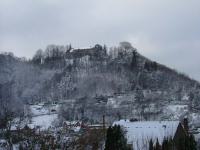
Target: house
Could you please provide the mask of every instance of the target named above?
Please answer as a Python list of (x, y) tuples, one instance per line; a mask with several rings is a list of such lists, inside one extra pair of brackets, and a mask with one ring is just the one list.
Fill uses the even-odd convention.
[(71, 130), (75, 132), (79, 132), (82, 126), (83, 126), (83, 122), (79, 121), (64, 121), (63, 124), (64, 128), (69, 129), (67, 130)]
[(96, 57), (94, 58), (100, 57), (100, 58), (105, 56), (106, 54), (106, 49), (104, 49), (101, 45), (97, 44), (95, 46), (91, 48), (81, 49), (75, 49), (72, 51), (67, 51), (66, 54), (66, 59), (72, 59), (81, 58), (85, 56)]
[(178, 150), (178, 143), (182, 140), (186, 139), (187, 134), (182, 124), (178, 121), (141, 121), (131, 122), (128, 120), (121, 120), (113, 123), (113, 125), (120, 125), (125, 131), (126, 136), (128, 144), (128, 145), (132, 145), (133, 149), (136, 150), (149, 150), (149, 141), (152, 139), (155, 145), (157, 139), (161, 145), (163, 141), (166, 138), (172, 138), (173, 142), (174, 141), (176, 149)]

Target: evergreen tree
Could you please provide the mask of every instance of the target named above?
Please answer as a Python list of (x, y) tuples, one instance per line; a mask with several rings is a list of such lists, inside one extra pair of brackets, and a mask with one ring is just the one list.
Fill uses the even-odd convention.
[(150, 67), (148, 62), (145, 62), (144, 66), (144, 70), (145, 69), (148, 71), (150, 71)]
[(185, 150), (187, 146), (188, 142), (187, 144), (188, 141), (187, 138), (181, 138), (177, 141), (179, 142), (176, 144), (178, 150)]
[(109, 127), (107, 131), (106, 141), (105, 146), (105, 150), (111, 150), (113, 147), (113, 138), (114, 138), (112, 134), (113, 134), (113, 130), (112, 127)]
[(152, 69), (153, 67), (154, 71), (158, 71), (157, 70), (158, 67), (157, 62), (153, 62), (152, 65)]
[(183, 126), (187, 134), (188, 134), (189, 129), (188, 120), (187, 118), (184, 118), (183, 122)]
[(173, 150), (174, 148), (174, 143), (172, 138), (168, 139), (168, 148), (169, 150)]
[[(178, 150), (197, 150), (197, 144), (193, 135), (191, 135), (193, 134), (189, 135), (184, 138), (183, 137), (178, 140), (178, 143), (176, 143), (176, 146)], [(173, 146), (174, 148), (174, 145)]]
[(162, 145), (162, 150), (169, 150), (168, 145), (168, 139), (164, 138)]
[(161, 147), (157, 138), (156, 142), (156, 146), (155, 144), (154, 150), (161, 150)]
[(190, 150), (197, 150), (197, 144), (193, 135), (190, 135), (189, 138), (189, 144)]
[(154, 149), (153, 144), (152, 138), (149, 143), (149, 150), (153, 150)]
[(105, 150), (127, 150), (129, 149), (127, 145), (127, 141), (125, 137), (124, 138), (124, 134), (120, 126), (114, 125), (116, 126), (110, 127), (108, 128), (107, 133), (106, 139)]
[(133, 69), (137, 67), (137, 52), (134, 50), (132, 54), (131, 67)]

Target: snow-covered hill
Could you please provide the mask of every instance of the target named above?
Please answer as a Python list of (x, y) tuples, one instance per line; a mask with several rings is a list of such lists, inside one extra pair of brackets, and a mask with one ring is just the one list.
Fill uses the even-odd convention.
[[(24, 112), (24, 104), (32, 104), (31, 111), (35, 113), (35, 117), (40, 117), (43, 115), (48, 115), (48, 111), (57, 111), (59, 119), (84, 120), (88, 122), (101, 122), (103, 114), (108, 122), (122, 118), (134, 118), (140, 120), (169, 120), (180, 119), (186, 116), (199, 116), (198, 110), (200, 107), (199, 97), (200, 99), (200, 83), (178, 72), (151, 60), (143, 56), (127, 42), (123, 42), (118, 46), (107, 49), (106, 46), (96, 45), (94, 47), (82, 49), (74, 49), (70, 46), (60, 46), (54, 45), (48, 46), (45, 51), (38, 51), (31, 61), (29, 61), (5, 54), (0, 54), (0, 91), (2, 104), (0, 110), (2, 110), (1, 115), (3, 117), (6, 111), (4, 106), (17, 116)], [(45, 103), (54, 102), (61, 104), (60, 111), (55, 108), (49, 109), (35, 104), (39, 102)], [(35, 120), (41, 120), (41, 118), (35, 118)], [(196, 117), (191, 117), (191, 120)]]

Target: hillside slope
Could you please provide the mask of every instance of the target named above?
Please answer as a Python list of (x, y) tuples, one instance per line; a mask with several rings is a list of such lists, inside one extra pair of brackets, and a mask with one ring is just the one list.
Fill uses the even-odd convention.
[[(60, 110), (60, 118), (71, 119), (80, 119), (91, 122), (97, 121), (101, 121), (103, 115), (105, 115), (108, 121), (112, 122), (114, 120), (122, 118), (133, 118), (150, 120), (155, 119), (179, 119), (185, 116), (194, 113), (198, 113), (200, 92), (200, 84), (196, 81), (165, 66), (150, 60), (143, 56), (127, 42), (123, 42), (117, 47), (109, 49), (100, 45), (95, 45), (94, 47), (86, 49), (72, 49), (71, 46), (66, 47), (53, 45), (47, 47), (45, 51), (39, 50), (31, 61), (25, 61), (10, 55), (0, 54), (0, 96), (1, 101), (5, 101), (5, 99), (9, 99), (9, 104), (13, 101), (17, 101), (23, 104), (27, 103), (46, 102), (58, 102), (63, 104)], [(180, 112), (177, 109), (170, 109), (177, 106), (186, 106), (187, 111), (183, 111), (174, 118), (172, 114)]]

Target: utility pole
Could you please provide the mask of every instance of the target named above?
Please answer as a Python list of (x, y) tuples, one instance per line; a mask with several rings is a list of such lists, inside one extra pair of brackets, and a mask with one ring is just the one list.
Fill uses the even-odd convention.
[(103, 115), (103, 128), (104, 140), (106, 136), (106, 132), (105, 121), (105, 115)]

